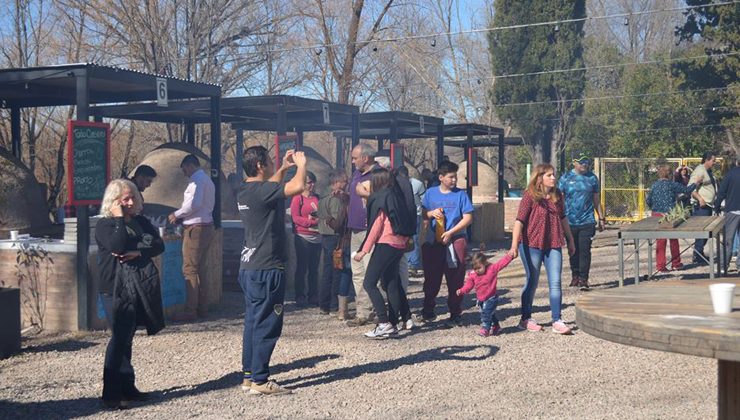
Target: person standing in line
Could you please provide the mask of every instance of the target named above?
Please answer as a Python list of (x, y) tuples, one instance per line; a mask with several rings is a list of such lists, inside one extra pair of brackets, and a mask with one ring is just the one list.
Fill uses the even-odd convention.
[[(287, 151), (277, 172), (266, 148), (262, 146), (254, 146), (244, 150), (243, 167), (247, 178), (238, 195), (238, 208), (244, 228), (244, 242), (238, 280), (244, 294), (245, 306), (242, 358), (243, 379), (242, 388), (252, 394), (279, 395), (293, 392), (269, 379), (269, 365), (271, 356), (282, 331), (284, 313), (283, 309), (285, 293), (286, 239), (284, 224), (285, 200), (302, 193), (305, 189), (306, 173), (306, 158), (303, 152)], [(295, 176), (283, 185), (283, 179), (288, 169), (296, 166)]]
[[(404, 326), (411, 319), (408, 301), (400, 283), (399, 262), (404, 256), (409, 239), (414, 231), (412, 209), (405, 203), (403, 193), (396, 182), (395, 177), (388, 169), (376, 168), (371, 173), (370, 195), (368, 199), (368, 224), (371, 228), (353, 259), (359, 262), (372, 251), (363, 285), (371, 300), (378, 319), (376, 327), (364, 335), (369, 338), (385, 338), (396, 333), (400, 314)], [(378, 286), (379, 280), (388, 297), (388, 309)]]
[[(604, 228), (605, 214), (600, 202), (600, 186), (598, 178), (590, 171), (591, 159), (586, 153), (580, 153), (573, 161), (573, 170), (561, 176), (558, 187), (564, 196), (565, 211), (574, 239), (576, 250), (570, 257), (570, 264), (572, 275), (571, 287), (589, 288), (589, 277), (591, 261), (591, 252), (592, 242), (597, 226), (600, 233)], [(598, 222), (594, 216), (594, 211), (598, 218)]]
[[(650, 207), (653, 217), (660, 217), (669, 212), (675, 206), (679, 195), (690, 195), (699, 184), (691, 184), (687, 187), (680, 183), (670, 180), (671, 172), (671, 168), (665, 165), (658, 168), (658, 179), (651, 187), (646, 199), (646, 203)], [(657, 270), (662, 273), (668, 273), (666, 258), (666, 239), (657, 239), (656, 244), (656, 260)], [(673, 270), (679, 270), (683, 269), (683, 264), (681, 263), (679, 243), (677, 239), (670, 239), (671, 259), (671, 265)]]
[(322, 249), (319, 228), (318, 208), (319, 198), (314, 192), (317, 177), (308, 170), (305, 183), (306, 187), (302, 193), (293, 197), (290, 204), (291, 217), (295, 231), (295, 242), (296, 264), (294, 277), (295, 281), (295, 301), (298, 306), (313, 305), (318, 305), (318, 267)]
[(421, 249), (419, 243), (419, 234), (421, 231), (422, 218), (421, 213), (422, 208), (421, 204), (423, 195), (426, 191), (426, 188), (423, 182), (413, 177), (409, 177), (409, 172), (407, 166), (400, 166), (397, 170), (398, 174), (408, 179), (411, 184), (414, 199), (414, 203), (416, 210), (416, 233), (413, 238), (414, 249), (406, 254), (406, 258), (408, 265), (408, 273), (418, 277), (421, 267)]
[[(349, 188), (349, 199), (347, 228), (351, 231), (351, 241), (350, 248), (354, 250), (359, 249), (365, 238), (367, 231), (367, 213), (365, 201), (357, 192), (357, 185), (370, 180), (371, 171), (377, 167), (375, 160), (375, 150), (368, 144), (362, 143), (352, 148), (351, 157), (355, 170), (352, 176)], [(359, 261), (352, 259), (351, 266), (353, 283), (355, 292), (356, 318), (346, 322), (350, 326), (361, 326), (373, 322), (375, 316), (369, 297), (363, 287), (368, 261)]]
[[(721, 205), (724, 200), (724, 215), (725, 219), (724, 232), (724, 253), (725, 257), (724, 268), (726, 271), (729, 266), (732, 257), (734, 245), (740, 229), (740, 158), (736, 158), (734, 167), (723, 177), (715, 203), (715, 208), (718, 214)], [(735, 263), (737, 271), (740, 271), (740, 257), (737, 257)]]
[[(348, 310), (348, 300), (352, 286), (351, 279), (349, 238), (346, 227), (347, 217), (347, 207), (349, 203), (349, 196), (347, 192), (348, 178), (344, 170), (340, 169), (333, 172), (330, 176), (331, 193), (320, 200), (318, 212), (319, 222), (319, 231), (322, 237), (323, 269), (321, 281), (319, 287), (319, 306), (322, 314), (328, 314), (333, 311), (338, 311), (338, 318), (342, 320), (349, 319)], [(334, 252), (341, 249), (342, 257), (342, 269), (335, 268), (334, 259)]]
[(154, 179), (157, 175), (156, 171), (150, 166), (146, 165), (139, 165), (134, 172), (134, 174), (131, 180), (137, 187), (140, 193), (143, 193), (152, 183)]
[[(717, 184), (712, 171), (712, 167), (716, 161), (714, 152), (706, 152), (702, 155), (701, 164), (696, 167), (692, 173), (689, 182), (692, 184), (700, 182), (701, 186), (692, 193), (692, 203), (694, 207), (693, 215), (700, 216), (710, 216), (714, 213), (714, 208), (717, 188)], [(704, 253), (704, 249), (707, 239), (696, 239), (694, 244), (693, 263), (699, 265), (708, 265), (708, 258)]]
[(111, 335), (106, 351), (104, 365), (102, 401), (105, 406), (112, 409), (126, 409), (131, 401), (141, 401), (149, 399), (149, 395), (138, 390), (135, 384), (135, 372), (131, 363), (133, 339), (138, 325), (145, 325), (150, 336), (165, 327), (159, 273), (151, 258), (164, 253), (164, 244), (156, 228), (143, 216), (139, 214), (142, 208), (142, 201), (137, 187), (130, 180), (118, 179), (110, 182), (105, 190), (101, 208), (102, 218), (96, 223), (95, 238), (98, 247), (99, 287), (102, 301)]
[(189, 178), (190, 182), (185, 190), (182, 204), (180, 208), (168, 216), (168, 221), (172, 224), (176, 224), (181, 219), (184, 226), (182, 254), (183, 260), (183, 272), (186, 282), (187, 297), (184, 311), (174, 316), (173, 321), (194, 321), (196, 317), (205, 318), (208, 313), (208, 291), (209, 287), (205, 273), (207, 252), (214, 234), (213, 213), (215, 202), (215, 185), (209, 176), (201, 167), (198, 158), (191, 153), (183, 158), (180, 167), (184, 175)]
[(522, 294), (521, 319), (518, 326), (519, 329), (531, 331), (542, 331), (542, 326), (532, 319), (532, 306), (539, 279), (541, 266), (544, 261), (549, 285), (549, 297), (552, 315), (552, 331), (559, 334), (571, 334), (571, 329), (561, 320), (561, 309), (562, 299), (561, 292), (562, 248), (566, 243), (570, 256), (575, 253), (574, 241), (565, 212), (562, 193), (556, 188), (555, 168), (549, 164), (539, 164), (533, 170), (529, 184), (522, 197), (513, 231), (510, 253), (515, 257), (520, 254), (526, 273), (526, 279)]
[(465, 275), (465, 262), (467, 242), (467, 228), (473, 221), (473, 206), (465, 190), (457, 189), (457, 177), (458, 165), (449, 161), (442, 161), (437, 170), (439, 185), (428, 189), (422, 201), (422, 213), (425, 218), (431, 220), (429, 232), (434, 233), (439, 225), (441, 235), (433, 241), (426, 240), (422, 247), (422, 261), (424, 273), (424, 299), (422, 317), (425, 322), (433, 322), (436, 318), (435, 309), (437, 296), (440, 290), (443, 274), (445, 278), (448, 291), (447, 303), (450, 316), (444, 327), (462, 326), (462, 296), (456, 296), (456, 290), (463, 286)]

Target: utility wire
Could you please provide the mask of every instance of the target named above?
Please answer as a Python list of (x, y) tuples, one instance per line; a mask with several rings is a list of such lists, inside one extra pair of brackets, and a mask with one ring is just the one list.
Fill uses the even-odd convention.
[(568, 103), (582, 101), (601, 100), (618, 99), (640, 97), (645, 97), (671, 95), (675, 95), (696, 92), (725, 91), (729, 89), (729, 87), (721, 87), (717, 88), (710, 88), (670, 91), (653, 92), (651, 93), (626, 95), (613, 95), (598, 97), (589, 97), (558, 100), (523, 102), (495, 105), (495, 107), (504, 108), (515, 106), (523, 106), (540, 105), (558, 103)]
[[(599, 16), (589, 16), (581, 18), (566, 19), (531, 23), (484, 28), (477, 28), (466, 30), (440, 32), (427, 34), (402, 36), (374, 39), (369, 40), (370, 43), (388, 43), (409, 40), (415, 40), (449, 36), (493, 32), (498, 31), (565, 24), (593, 20), (621, 18), (659, 13), (691, 10), (709, 7), (715, 7), (731, 5), (740, 3), (740, 1), (727, 1), (706, 5), (686, 6), (662, 9), (656, 9), (626, 13), (622, 13)], [(319, 56), (324, 49), (344, 46), (346, 44), (336, 43), (318, 43), (287, 48), (269, 49), (262, 51), (256, 51), (249, 54), (268, 54), (312, 50)], [(193, 58), (179, 57), (168, 61), (172, 61), (215, 59), (231, 55), (225, 53)], [(128, 61), (119, 65), (146, 64), (142, 61)], [(369, 41), (356, 41), (355, 45), (364, 43)]]

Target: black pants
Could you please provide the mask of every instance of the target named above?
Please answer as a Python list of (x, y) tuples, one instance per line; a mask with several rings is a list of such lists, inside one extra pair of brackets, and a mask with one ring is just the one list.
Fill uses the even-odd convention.
[(569, 257), (572, 275), (588, 281), (591, 262), (591, 254), (592, 240), (595, 234), (595, 226), (591, 224), (571, 226), (571, 231), (573, 236), (575, 248), (575, 253)]
[[(707, 241), (706, 239), (696, 239), (694, 245), (694, 249), (695, 253), (693, 255), (693, 262), (704, 262), (703, 258), (705, 245)], [(698, 216), (711, 216), (713, 209), (708, 206), (703, 207), (694, 208), (693, 215)]]
[[(408, 303), (401, 287), (399, 272), (400, 259), (404, 256), (404, 250), (396, 248), (386, 244), (379, 243), (375, 247), (371, 256), (365, 276), (363, 286), (367, 292), (380, 323), (390, 322), (395, 325), (398, 321), (398, 310), (403, 314), (405, 304), (406, 311), (408, 311)], [(388, 296), (390, 311), (386, 309), (385, 302), (378, 286), (378, 280), (382, 280), (382, 285)]]
[(103, 388), (102, 398), (106, 400), (117, 401), (131, 395), (136, 391), (134, 370), (131, 364), (133, 338), (135, 334), (137, 325), (137, 311), (143, 312), (143, 308), (138, 300), (134, 303), (130, 302), (122, 303), (118, 302), (111, 306), (111, 330), (112, 334), (106, 350), (104, 365)]
[[(295, 236), (296, 266), (294, 280), (295, 278), (295, 295), (296, 299), (305, 298), (311, 303), (318, 303), (318, 268), (322, 247), (321, 243), (313, 243), (306, 240), (298, 235)], [(308, 289), (306, 294), (306, 283)]]

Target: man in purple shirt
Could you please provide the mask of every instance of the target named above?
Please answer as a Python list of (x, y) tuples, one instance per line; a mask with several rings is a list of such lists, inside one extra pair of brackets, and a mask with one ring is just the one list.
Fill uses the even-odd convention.
[[(350, 196), (347, 227), (351, 230), (351, 251), (357, 251), (361, 246), (367, 232), (367, 214), (366, 205), (362, 198), (358, 195), (356, 189), (358, 184), (370, 180), (370, 173), (375, 167), (375, 150), (367, 144), (358, 144), (351, 152), (352, 163), (356, 169), (353, 174), (349, 189)], [(357, 317), (347, 322), (349, 326), (360, 326), (373, 322), (374, 316), (369, 298), (363, 287), (364, 278), (369, 260), (368, 257), (360, 262), (351, 259), (352, 278), (356, 295), (355, 300), (357, 311)]]

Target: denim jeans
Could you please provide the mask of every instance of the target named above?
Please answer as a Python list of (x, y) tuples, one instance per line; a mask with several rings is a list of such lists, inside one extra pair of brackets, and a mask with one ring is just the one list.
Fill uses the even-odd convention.
[(499, 321), (495, 314), (498, 302), (498, 297), (495, 295), (482, 302), (478, 302), (481, 312), (481, 327), (486, 330), (489, 330), (493, 324), (499, 324)]
[(246, 378), (250, 378), (253, 382), (260, 383), (266, 382), (269, 376), (269, 365), (271, 356), (282, 331), (283, 321), (283, 308), (285, 292), (284, 271), (280, 269), (258, 270), (247, 270), (241, 269), (238, 279), (244, 294), (246, 307), (244, 322), (242, 361), (242, 367)]
[(519, 253), (526, 272), (526, 281), (522, 293), (522, 319), (529, 319), (532, 315), (532, 309), (534, 297), (538, 284), (542, 263), (544, 263), (549, 285), (549, 297), (553, 322), (560, 320), (561, 314), (561, 285), (562, 253), (561, 248), (554, 248), (547, 250), (543, 250), (526, 246), (523, 243), (519, 245)]
[(339, 241), (339, 236), (335, 235), (322, 235), (322, 247), (323, 259), (322, 277), (319, 286), (319, 307), (325, 311), (336, 310), (338, 306), (338, 301), (337, 296), (348, 296), (351, 283), (351, 265), (349, 260), (350, 254), (348, 245), (343, 250), (343, 270), (335, 270), (333, 262), (333, 253), (337, 246)]
[[(703, 261), (702, 257), (704, 256), (704, 248), (707, 241), (706, 239), (696, 239), (694, 244), (694, 248), (693, 261), (696, 262)], [(693, 215), (698, 216), (711, 216), (713, 208), (707, 206), (705, 207), (699, 207), (694, 209)]]
[[(724, 214), (725, 220), (724, 250), (725, 260), (725, 267), (728, 267), (737, 241), (740, 228), (740, 215), (734, 214), (729, 212)], [(736, 267), (740, 268), (740, 257), (736, 261)]]
[(419, 242), (419, 235), (421, 228), (422, 219), (421, 215), (417, 215), (416, 226), (416, 233), (413, 237), (414, 249), (406, 254), (406, 258), (408, 263), (408, 268), (417, 270), (420, 269), (422, 265), (421, 256), (421, 250)]

